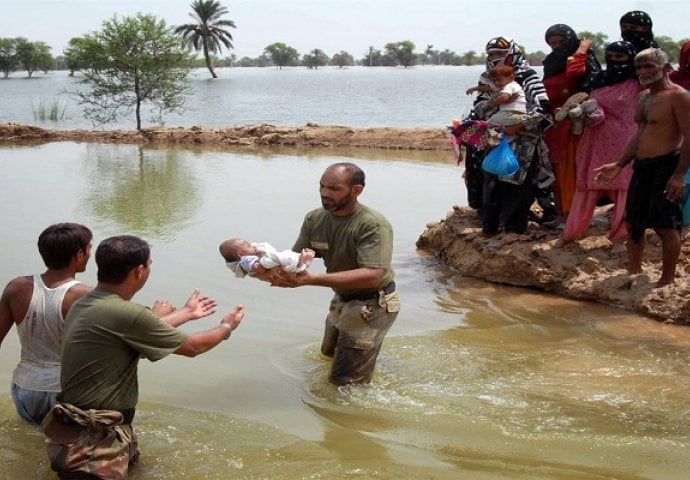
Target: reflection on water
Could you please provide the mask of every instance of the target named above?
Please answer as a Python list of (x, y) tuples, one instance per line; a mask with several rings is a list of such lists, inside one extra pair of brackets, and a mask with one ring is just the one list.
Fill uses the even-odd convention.
[[(44, 226), (56, 220), (77, 220), (93, 227), (97, 241), (113, 233), (133, 232), (155, 241), (153, 270), (147, 286), (134, 300), (148, 304), (161, 296), (181, 303), (197, 285), (219, 300), (221, 312), (240, 301), (247, 306), (247, 319), (230, 341), (197, 359), (170, 358), (140, 365), (141, 400), (135, 422), (141, 437), (143, 458), (132, 474), (133, 479), (405, 479), (551, 479), (555, 480), (650, 479), (685, 479), (690, 465), (690, 408), (686, 407), (690, 386), (690, 330), (597, 305), (568, 300), (530, 290), (504, 287), (460, 277), (437, 261), (416, 251), (413, 244), (427, 222), (442, 218), (453, 203), (464, 203), (458, 169), (446, 157), (408, 156), (406, 152), (358, 153), (356, 160), (368, 175), (362, 201), (382, 211), (395, 227), (395, 269), (404, 307), (382, 350), (373, 384), (365, 387), (334, 387), (326, 382), (330, 364), (318, 350), (329, 293), (320, 288), (276, 289), (254, 280), (232, 278), (216, 251), (219, 240), (235, 234), (289, 248), (305, 212), (318, 204), (318, 178), (327, 164), (352, 158), (345, 152), (318, 154), (288, 150), (262, 150), (260, 155), (220, 148), (160, 150), (128, 146), (64, 144), (0, 148), (0, 172), (11, 179), (0, 192), (0, 211), (10, 228), (2, 232), (6, 253), (0, 260), (1, 284), (17, 274), (40, 270), (34, 239)], [(7, 390), (0, 391), (1, 479), (51, 478), (40, 434), (18, 422)], [(13, 331), (0, 348), (0, 385), (8, 385), (19, 348)], [(193, 331), (213, 326), (216, 317), (184, 328)], [(95, 282), (95, 266), (91, 264), (81, 280)]]
[(104, 220), (116, 222), (122, 230), (146, 237), (169, 238), (172, 232), (185, 226), (197, 206), (199, 200), (194, 172), (187, 170), (175, 150), (145, 148), (140, 146), (126, 145), (117, 146), (94, 144), (88, 144), (84, 153), (85, 173), (91, 187), (85, 194), (83, 205), (92, 214)]

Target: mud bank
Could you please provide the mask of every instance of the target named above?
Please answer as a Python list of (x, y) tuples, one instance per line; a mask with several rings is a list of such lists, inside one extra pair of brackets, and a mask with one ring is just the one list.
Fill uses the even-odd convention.
[(675, 283), (656, 289), (655, 284), (660, 276), (661, 249), (652, 242), (654, 238), (648, 236), (642, 275), (632, 277), (626, 273), (626, 252), (613, 250), (607, 236), (609, 229), (609, 211), (599, 208), (587, 237), (559, 248), (554, 247), (560, 232), (543, 228), (531, 223), (529, 235), (501, 234), (494, 237), (486, 237), (481, 234), (481, 221), (470, 207), (455, 207), (445, 218), (429, 224), (417, 241), (417, 246), (436, 255), (463, 274), (496, 283), (535, 288), (563, 296), (594, 301), (626, 309), (669, 323), (687, 324), (690, 320), (690, 285), (688, 281), (690, 244), (687, 240), (683, 243)]
[(155, 127), (134, 131), (49, 130), (27, 125), (9, 123), (0, 125), (0, 140), (44, 142), (55, 141), (71, 141), (84, 142), (181, 145), (190, 144), (222, 145), (243, 147), (262, 146), (284, 146), (326, 148), (342, 147), (396, 150), (449, 150), (446, 132), (441, 128), (417, 129), (383, 128), (354, 128), (342, 126), (323, 126), (311, 123), (300, 127), (281, 127), (265, 124), (260, 125), (217, 128), (209, 128), (200, 126), (184, 127)]

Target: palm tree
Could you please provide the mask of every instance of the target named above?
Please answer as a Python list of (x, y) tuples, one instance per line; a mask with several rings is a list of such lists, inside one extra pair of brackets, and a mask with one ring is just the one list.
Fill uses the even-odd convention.
[(237, 28), (232, 20), (224, 20), (219, 18), (228, 13), (228, 9), (220, 4), (218, 0), (194, 0), (190, 5), (193, 11), (190, 15), (198, 23), (180, 25), (175, 29), (175, 33), (181, 33), (187, 42), (189, 47), (197, 51), (202, 50), (204, 55), (206, 65), (213, 78), (217, 78), (212, 66), (209, 52), (216, 53), (222, 51), (222, 44), (228, 49), (233, 48), (231, 33), (222, 27)]

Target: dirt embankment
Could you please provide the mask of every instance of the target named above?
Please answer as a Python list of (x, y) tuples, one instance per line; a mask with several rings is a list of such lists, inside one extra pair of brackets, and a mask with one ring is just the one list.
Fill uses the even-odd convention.
[[(649, 242), (643, 266), (644, 274), (634, 279), (627, 274), (625, 251), (613, 252), (606, 237), (609, 227), (607, 214), (603, 212), (596, 216), (592, 227), (586, 237), (561, 248), (553, 248), (560, 232), (543, 229), (533, 223), (530, 235), (499, 235), (490, 239), (480, 235), (481, 224), (474, 211), (465, 207), (454, 207), (445, 219), (428, 224), (418, 241), (418, 246), (440, 256), (448, 264), (464, 274), (498, 283), (536, 288), (569, 297), (593, 300), (638, 312), (660, 320), (678, 323), (690, 323), (690, 286), (688, 280), (690, 269), (690, 242), (684, 242), (675, 283), (661, 288), (653, 288), (660, 274), (661, 254), (659, 247)], [(265, 125), (220, 128), (188, 127), (157, 127), (136, 131), (59, 131), (18, 124), (2, 124), (0, 128), (0, 140), (41, 142), (62, 141), (172, 145), (224, 145), (241, 147), (290, 146), (306, 148), (360, 148), (398, 150), (450, 150), (444, 129), (356, 128), (310, 124), (300, 127), (280, 127)]]
[(560, 231), (545, 229), (531, 223), (529, 235), (501, 234), (491, 238), (481, 235), (481, 221), (470, 207), (455, 207), (445, 219), (430, 223), (418, 239), (417, 247), (436, 253), (447, 263), (466, 275), (497, 283), (536, 288), (569, 297), (596, 301), (644, 314), (661, 321), (680, 324), (690, 322), (690, 283), (687, 278), (690, 273), (690, 242), (684, 241), (674, 284), (655, 289), (655, 284), (660, 276), (661, 250), (654, 238), (649, 236), (643, 266), (643, 274), (631, 278), (626, 269), (627, 261), (625, 250), (615, 251), (608, 240), (610, 211), (599, 209), (587, 236), (559, 248), (555, 247)]
[(447, 135), (442, 128), (414, 129), (384, 128), (355, 128), (340, 126), (322, 126), (310, 123), (300, 127), (278, 127), (266, 124), (259, 125), (216, 128), (198, 127), (155, 127), (143, 129), (139, 131), (98, 131), (76, 130), (68, 131), (48, 130), (32, 126), (11, 123), (0, 125), (0, 140), (63, 141), (150, 144), (193, 144), (241, 146), (286, 146), (324, 148), (345, 147), (354, 147), (395, 150), (441, 150), (448, 149)]

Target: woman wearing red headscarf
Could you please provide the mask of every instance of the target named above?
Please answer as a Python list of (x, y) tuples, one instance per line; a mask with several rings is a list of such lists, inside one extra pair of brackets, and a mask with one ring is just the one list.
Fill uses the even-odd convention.
[[(545, 40), (552, 50), (544, 60), (543, 84), (546, 89), (550, 104), (553, 111), (563, 106), (567, 99), (574, 94), (583, 90), (583, 83), (587, 76), (601, 70), (599, 63), (590, 48), (592, 42), (588, 39), (579, 40), (576, 33), (569, 25), (557, 24), (548, 28), (545, 33)], [(569, 212), (576, 188), (575, 155), (580, 136), (571, 133), (571, 122), (566, 118), (545, 131), (544, 138), (548, 146), (555, 176), (554, 191), (559, 215), (565, 218)]]

